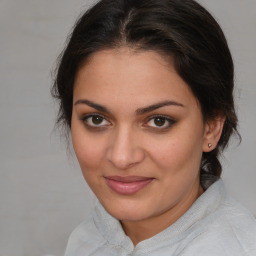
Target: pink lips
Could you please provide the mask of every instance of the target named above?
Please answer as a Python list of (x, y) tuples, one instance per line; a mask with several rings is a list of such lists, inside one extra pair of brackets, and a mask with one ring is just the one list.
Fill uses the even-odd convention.
[(135, 193), (139, 191), (145, 187), (150, 183), (152, 182), (153, 178), (142, 177), (136, 176), (129, 176), (125, 177), (117, 176), (107, 176), (109, 177), (105, 177), (105, 179), (107, 184), (111, 189), (117, 193), (125, 195), (130, 195)]

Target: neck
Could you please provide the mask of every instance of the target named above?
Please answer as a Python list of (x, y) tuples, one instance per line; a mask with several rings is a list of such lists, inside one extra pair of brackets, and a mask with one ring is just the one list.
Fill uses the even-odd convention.
[(177, 221), (191, 206), (196, 200), (204, 191), (202, 187), (198, 184), (196, 188), (189, 192), (185, 199), (166, 211), (157, 216), (154, 216), (144, 220), (136, 221), (130, 222), (132, 221), (122, 221), (121, 223), (125, 233), (129, 236), (135, 246), (140, 242), (154, 236), (167, 228)]

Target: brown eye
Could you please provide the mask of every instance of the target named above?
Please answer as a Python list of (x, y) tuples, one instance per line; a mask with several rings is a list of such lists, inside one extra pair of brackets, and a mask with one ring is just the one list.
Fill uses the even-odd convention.
[(104, 116), (94, 114), (92, 115), (88, 115), (80, 119), (84, 122), (85, 126), (86, 125), (93, 128), (93, 127), (97, 128), (95, 127), (105, 127), (111, 125), (111, 123), (104, 118)]
[(175, 121), (168, 117), (162, 116), (154, 116), (150, 118), (145, 125), (145, 126), (159, 129), (166, 129), (170, 127), (171, 127), (171, 125), (175, 123)]
[(99, 125), (103, 122), (104, 118), (100, 116), (92, 116), (91, 119), (92, 117), (91, 122), (95, 125)]
[(154, 118), (154, 124), (159, 127), (164, 126), (166, 122), (166, 118), (161, 117), (158, 117)]

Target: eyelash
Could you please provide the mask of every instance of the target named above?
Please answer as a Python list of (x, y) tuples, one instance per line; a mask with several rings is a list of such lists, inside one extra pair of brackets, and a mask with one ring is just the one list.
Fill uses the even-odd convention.
[[(87, 127), (91, 129), (101, 129), (107, 126), (111, 125), (111, 123), (107, 120), (105, 116), (95, 113), (96, 114), (91, 114), (82, 116), (80, 119), (86, 126)], [(102, 118), (102, 120), (107, 122), (110, 124), (104, 125), (99, 124), (101, 125), (94, 124), (94, 125), (88, 123), (89, 118), (93, 118), (94, 117), (98, 117)]]
[[(155, 115), (150, 117), (143, 123), (144, 128), (145, 127), (148, 127), (155, 130), (162, 131), (166, 130), (172, 126), (176, 121), (175, 121), (169, 117), (162, 115)], [(103, 129), (106, 127), (111, 125), (111, 123), (107, 120), (105, 116), (95, 113), (96, 114), (91, 114), (82, 116), (80, 119), (84, 124), (87, 128), (95, 130), (98, 129)], [(165, 124), (165, 127), (161, 126), (158, 127), (157, 125), (155, 126), (151, 126), (147, 124), (151, 121), (155, 121), (153, 120), (157, 118), (163, 119), (164, 122), (168, 122), (167, 127)], [(88, 123), (89, 118), (94, 118), (92, 117), (97, 117), (101, 118), (103, 122), (105, 121), (109, 123), (107, 124), (102, 125), (101, 122), (99, 125), (95, 124), (90, 124)]]
[[(175, 121), (169, 117), (168, 116), (160, 115), (155, 115), (150, 117), (149, 117), (146, 122), (144, 126), (149, 127), (153, 129), (159, 130), (163, 131), (161, 130), (167, 130), (169, 128), (174, 124), (175, 124)], [(157, 118), (160, 118), (164, 120), (166, 122), (168, 122), (167, 126), (164, 127), (162, 126), (157, 127), (156, 125), (155, 127), (153, 126), (146, 125), (151, 121), (155, 121), (153, 120)]]

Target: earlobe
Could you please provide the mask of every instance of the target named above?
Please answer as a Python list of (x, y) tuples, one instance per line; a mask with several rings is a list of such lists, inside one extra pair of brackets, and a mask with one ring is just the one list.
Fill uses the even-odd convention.
[(211, 119), (206, 122), (205, 126), (204, 135), (203, 152), (209, 152), (213, 150), (217, 145), (222, 133), (223, 128), (225, 121), (226, 118), (223, 116), (218, 116), (215, 118)]

